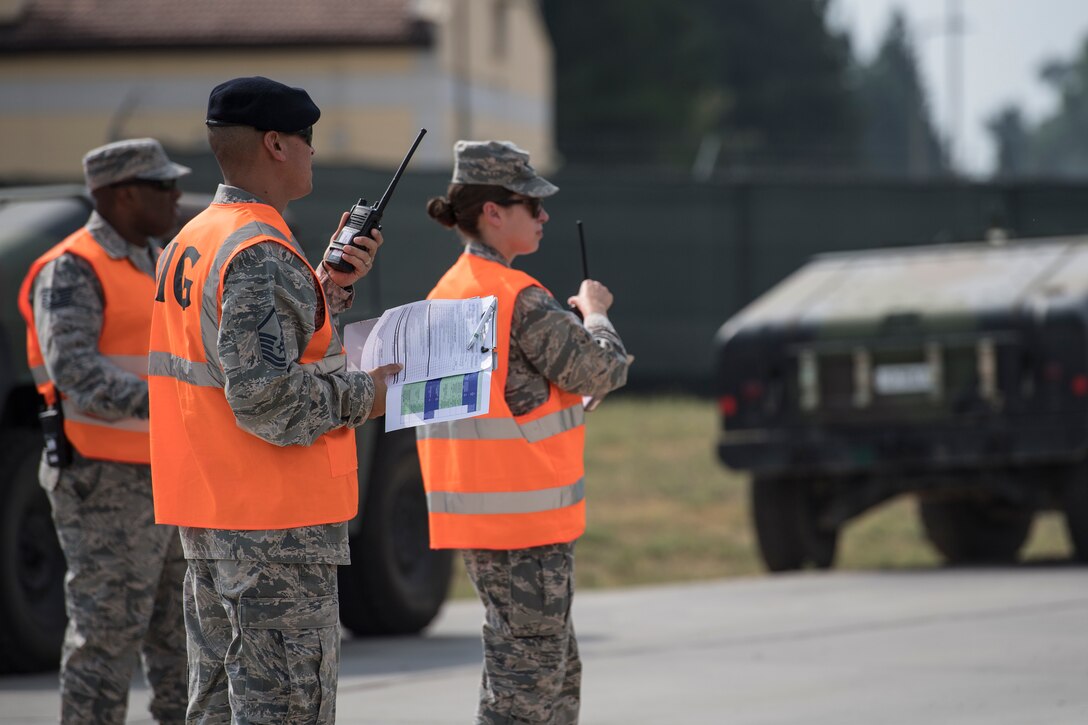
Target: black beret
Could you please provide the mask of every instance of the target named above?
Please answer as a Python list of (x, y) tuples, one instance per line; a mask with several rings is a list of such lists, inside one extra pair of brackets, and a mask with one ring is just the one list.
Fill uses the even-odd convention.
[(250, 126), (263, 131), (295, 132), (311, 126), (320, 118), (320, 110), (304, 89), (291, 87), (261, 76), (234, 78), (220, 84), (213, 89), (209, 97), (206, 124), (210, 126), (223, 125), (239, 125)]

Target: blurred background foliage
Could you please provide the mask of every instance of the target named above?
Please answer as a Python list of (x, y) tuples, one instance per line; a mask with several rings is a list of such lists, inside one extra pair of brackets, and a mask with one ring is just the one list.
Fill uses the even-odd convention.
[(1053, 60), (1040, 69), (1040, 78), (1060, 100), (1055, 113), (1034, 125), (1025, 121), (1023, 112), (1017, 106), (1008, 106), (996, 113), (989, 123), (989, 129), (998, 147), (998, 173), (1002, 175), (1034, 175), (1045, 174), (1070, 177), (1082, 177), (1088, 174), (1088, 38), (1086, 38), (1077, 57), (1067, 60)]
[[(547, 0), (541, 4), (556, 53), (556, 131), (560, 153), (583, 162), (635, 166), (690, 166), (697, 172), (860, 172), (913, 177), (946, 176), (953, 172), (947, 159), (947, 144), (938, 129), (919, 69), (912, 30), (900, 12), (892, 15), (877, 53), (868, 62), (857, 59), (848, 34), (830, 23), (831, 0), (685, 0), (643, 0), (635, 4), (619, 0)], [(1000, 175), (1088, 176), (1088, 38), (1078, 58), (1053, 60), (1040, 70), (1040, 80), (1062, 99), (1053, 115), (1032, 126), (1018, 107), (1009, 106), (996, 113), (987, 126), (998, 149)]]

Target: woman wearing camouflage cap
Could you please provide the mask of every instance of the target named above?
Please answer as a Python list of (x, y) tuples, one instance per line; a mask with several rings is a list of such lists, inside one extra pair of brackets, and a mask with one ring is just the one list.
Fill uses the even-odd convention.
[(498, 297), (495, 315), (497, 364), (492, 379), (490, 410), (485, 416), (417, 427), (421, 465), (427, 495), (432, 548), (461, 548), (469, 575), (487, 611), (483, 632), (485, 662), (476, 723), (577, 723), (580, 702), (581, 665), (570, 614), (574, 585), (574, 542), (585, 530), (582, 396), (602, 396), (626, 383), (627, 355), (606, 314), (614, 298), (603, 284), (587, 279), (567, 302), (582, 314), (584, 323), (558, 303), (536, 279), (510, 267), (516, 257), (537, 251), (549, 218), (541, 200), (559, 189), (535, 173), (526, 152), (507, 142), (459, 142), (455, 146), (455, 168), (447, 196), (430, 199), (427, 213), (446, 228), (457, 228), (466, 250), (430, 293), (429, 298)]

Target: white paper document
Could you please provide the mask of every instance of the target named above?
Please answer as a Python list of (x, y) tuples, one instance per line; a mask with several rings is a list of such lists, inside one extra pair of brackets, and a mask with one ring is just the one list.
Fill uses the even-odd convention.
[(385, 311), (380, 318), (349, 324), (344, 331), (349, 370), (370, 370), (388, 363), (401, 363), (405, 368), (389, 380), (385, 420), (387, 431), (441, 421), (478, 416), (488, 412), (491, 374), (495, 363), (495, 296), (462, 300), (432, 300), (415, 302)]

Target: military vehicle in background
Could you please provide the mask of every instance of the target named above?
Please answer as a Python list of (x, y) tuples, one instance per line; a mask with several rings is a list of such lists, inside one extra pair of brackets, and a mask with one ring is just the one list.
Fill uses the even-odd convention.
[(1088, 236), (849, 252), (818, 256), (724, 323), (716, 337), (716, 384), (721, 415), (719, 457), (729, 468), (751, 472), (751, 504), (759, 547), (767, 567), (773, 571), (832, 566), (839, 532), (850, 519), (900, 494), (916, 495), (922, 526), (929, 540), (949, 564), (1015, 561), (1038, 511), (1063, 510), (1076, 559), (1088, 562)]
[[(0, 673), (33, 671), (57, 666), (66, 619), (62, 586), (66, 565), (54, 531), (49, 503), (36, 478), (42, 442), (37, 420), (39, 399), (26, 364), (25, 325), (16, 307), (16, 293), (32, 261), (85, 222), (93, 206), (82, 185), (0, 189), (0, 526)], [(398, 634), (419, 632), (435, 617), (446, 597), (451, 573), (451, 552), (429, 550), (426, 507), (412, 429), (385, 435), (373, 420), (356, 431), (359, 445), (360, 515), (350, 524), (352, 565), (340, 568), (339, 582), (342, 624), (357, 634)], [(374, 295), (361, 295), (342, 323), (374, 314)], [(191, 218), (210, 202), (210, 197), (187, 195), (181, 199), (184, 219)]]

